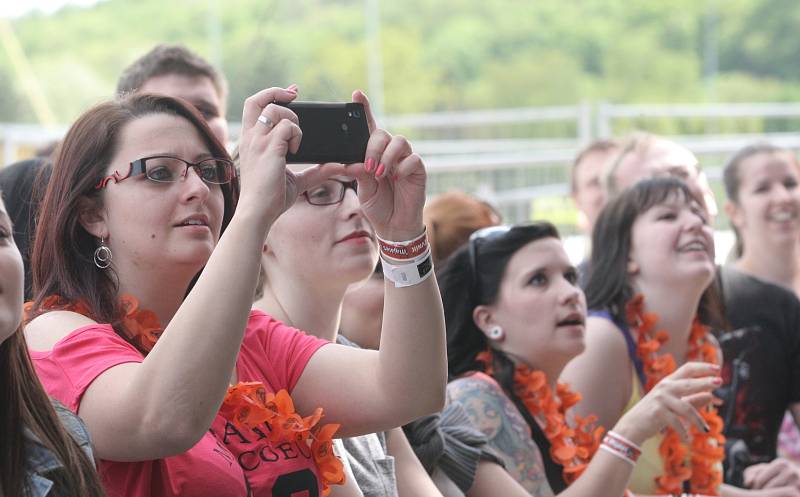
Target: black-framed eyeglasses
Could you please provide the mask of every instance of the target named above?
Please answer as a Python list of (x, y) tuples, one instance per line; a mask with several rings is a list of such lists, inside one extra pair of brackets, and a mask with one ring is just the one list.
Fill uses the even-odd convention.
[(304, 192), (302, 192), (309, 204), (321, 206), (337, 204), (343, 201), (347, 188), (351, 189), (357, 193), (357, 180), (348, 181), (330, 178), (318, 186)]
[(228, 184), (232, 179), (234, 174), (234, 166), (232, 161), (222, 158), (207, 158), (194, 163), (171, 155), (158, 155), (139, 159), (130, 163), (127, 173), (123, 175), (118, 170), (111, 175), (101, 178), (95, 186), (96, 190), (105, 188), (112, 179), (116, 183), (133, 176), (144, 174), (148, 180), (161, 183), (175, 182), (186, 177), (189, 167), (193, 168), (199, 177), (206, 183), (216, 185)]
[(478, 250), (479, 246), (505, 235), (514, 227), (510, 225), (497, 225), (479, 229), (471, 234), (468, 243), (468, 254), (470, 269), (472, 276), (472, 284), (474, 295), (481, 296), (478, 266)]

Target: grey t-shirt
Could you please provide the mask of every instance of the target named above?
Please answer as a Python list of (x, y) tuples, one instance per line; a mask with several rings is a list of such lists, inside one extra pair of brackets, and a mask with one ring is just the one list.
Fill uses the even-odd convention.
[[(365, 497), (398, 497), (394, 457), (387, 453), (386, 433), (381, 432), (361, 436), (342, 439), (348, 460), (352, 469), (355, 480)], [(337, 343), (354, 347), (359, 346), (338, 334)]]

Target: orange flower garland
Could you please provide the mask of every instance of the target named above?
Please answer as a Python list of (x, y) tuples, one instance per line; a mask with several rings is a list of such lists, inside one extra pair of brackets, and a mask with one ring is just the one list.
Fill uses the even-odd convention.
[(290, 396), (287, 390), (282, 389), (275, 394), (268, 393), (262, 382), (241, 382), (234, 386), (230, 386), (219, 412), (221, 416), (240, 427), (252, 428), (264, 422), (268, 423), (271, 429), (267, 437), (273, 443), (290, 440), (310, 445), (313, 458), (318, 467), (323, 487), (323, 497), (330, 494), (330, 484), (342, 484), (344, 480), (343, 464), (334, 453), (332, 439), (340, 425), (334, 424), (318, 425), (322, 415), (322, 408), (317, 408), (311, 416), (303, 417), (297, 414)]
[[(706, 434), (692, 425), (690, 432), (692, 438), (691, 447), (684, 445), (672, 427), (666, 429), (659, 451), (664, 463), (664, 474), (655, 479), (659, 494), (679, 494), (683, 492), (683, 482), (689, 480), (692, 493), (716, 496), (722, 481), (721, 471), (724, 449), (723, 423), (715, 407), (711, 406), (699, 411), (710, 430)], [(676, 363), (671, 354), (656, 355), (663, 344), (669, 340), (669, 334), (662, 330), (652, 331), (658, 319), (655, 314), (644, 312), (644, 297), (639, 293), (626, 306), (626, 320), (630, 325), (637, 343), (637, 357), (643, 362), (646, 381), (645, 390), (649, 391), (660, 381), (676, 369)], [(707, 339), (708, 329), (695, 318), (690, 333), (688, 355), (688, 360), (719, 364), (718, 349)]]
[[(323, 497), (330, 494), (330, 484), (342, 484), (344, 480), (343, 464), (333, 451), (333, 438), (340, 425), (336, 424), (318, 425), (323, 415), (321, 408), (317, 408), (311, 416), (303, 417), (297, 414), (288, 391), (283, 389), (274, 394), (268, 392), (262, 382), (241, 382), (234, 386), (230, 386), (218, 413), (239, 428), (250, 429), (265, 421), (270, 427), (268, 438), (272, 443), (290, 440), (309, 445), (314, 460), (318, 468), (323, 490)], [(163, 331), (157, 317), (152, 311), (140, 309), (138, 299), (129, 295), (123, 295), (120, 300), (125, 313), (122, 320), (126, 333), (133, 342), (146, 352), (151, 351)], [(67, 310), (91, 317), (88, 307), (83, 301), (73, 303), (53, 294), (44, 299), (41, 308), (45, 310)], [(27, 302), (24, 308), (27, 316), (33, 303)]]
[[(558, 384), (554, 398), (544, 373), (519, 364), (515, 369), (514, 378), (514, 393), (522, 402), (532, 416), (541, 415), (545, 418), (544, 433), (551, 445), (549, 453), (550, 457), (564, 468), (563, 472), (564, 480), (568, 485), (573, 483), (583, 472), (600, 445), (604, 428), (595, 426), (596, 416), (591, 415), (585, 418), (575, 415), (575, 427), (570, 427), (566, 420), (566, 412), (581, 400), (580, 394), (570, 391), (566, 384)], [(484, 363), (486, 373), (492, 375), (492, 356), (490, 350), (478, 353), (477, 360)]]

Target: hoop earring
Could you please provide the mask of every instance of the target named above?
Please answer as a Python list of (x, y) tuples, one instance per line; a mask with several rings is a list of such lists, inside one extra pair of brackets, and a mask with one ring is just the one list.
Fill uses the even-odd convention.
[(491, 340), (500, 341), (504, 338), (504, 332), (501, 326), (495, 325), (490, 328), (487, 333), (488, 336)]
[(101, 238), (100, 244), (94, 252), (93, 259), (94, 263), (98, 268), (103, 269), (107, 269), (111, 264), (112, 258), (112, 254), (111, 249), (105, 244), (103, 236)]

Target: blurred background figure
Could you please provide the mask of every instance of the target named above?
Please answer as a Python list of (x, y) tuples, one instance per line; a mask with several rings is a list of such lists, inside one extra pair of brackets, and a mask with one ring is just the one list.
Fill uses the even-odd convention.
[(798, 298), (798, 250), (800, 244), (800, 167), (794, 152), (762, 141), (742, 148), (727, 161), (723, 177), (727, 198), (725, 210), (737, 237), (730, 263), (720, 269), (719, 278), (725, 301), (727, 319), (734, 331), (720, 336), (728, 366), (725, 372), (727, 394), (724, 398), (731, 423), (726, 434), (730, 441), (742, 440), (747, 451), (740, 451), (741, 466), (750, 466), (745, 474), (752, 480), (768, 480), (763, 476), (773, 471), (770, 466), (787, 465), (787, 461), (775, 457), (781, 455), (794, 461), (793, 473), (798, 477), (797, 463), (800, 459), (800, 435), (796, 429), (800, 417), (800, 302)]
[(578, 224), (583, 233), (591, 234), (594, 224), (605, 202), (605, 195), (602, 183), (603, 174), (609, 163), (620, 152), (620, 141), (612, 139), (601, 139), (593, 142), (579, 152), (572, 165), (570, 187), (571, 195), (580, 214)]
[(0, 169), (0, 190), (7, 208), (9, 218), (13, 224), (13, 233), (14, 241), (22, 256), (24, 268), (24, 297), (27, 302), (32, 296), (32, 284), (30, 268), (30, 253), (33, 235), (35, 231), (35, 217), (39, 204), (48, 182), (51, 169), (48, 160), (43, 158), (28, 159)]
[(228, 143), (228, 124), (226, 119), (227, 83), (224, 76), (202, 57), (181, 45), (168, 45), (162, 44), (156, 46), (131, 64), (122, 72), (117, 83), (117, 96), (135, 92), (158, 93), (177, 98), (181, 98), (192, 104), (202, 115), (216, 136), (224, 146)]
[(718, 212), (716, 201), (705, 176), (700, 169), (697, 156), (685, 147), (671, 140), (649, 133), (637, 132), (626, 138), (621, 145), (619, 153), (609, 165), (604, 178), (604, 186), (607, 199), (611, 198), (645, 178), (668, 175), (676, 177), (686, 182), (695, 197), (704, 206), (712, 221)]
[(479, 229), (500, 224), (502, 220), (497, 210), (487, 202), (466, 193), (458, 191), (453, 191), (434, 196), (427, 201), (423, 214), (423, 218), (428, 231), (435, 262), (443, 262), (456, 250), (468, 240), (470, 235)]

